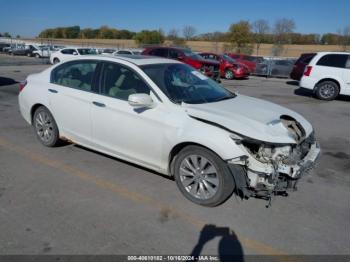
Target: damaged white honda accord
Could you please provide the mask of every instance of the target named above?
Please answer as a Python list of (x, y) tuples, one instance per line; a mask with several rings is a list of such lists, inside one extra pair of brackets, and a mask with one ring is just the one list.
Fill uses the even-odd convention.
[(38, 74), (31, 75), (20, 85), (19, 104), (21, 113), (26, 121), (32, 125), (39, 141), (46, 146), (54, 146), (61, 140), (68, 140), (86, 147), (139, 165), (173, 177), (184, 196), (195, 203), (206, 206), (216, 206), (228, 199), (234, 192), (244, 198), (259, 197), (270, 199), (272, 195), (284, 193), (289, 189), (293, 189), (300, 178), (312, 168), (320, 152), (311, 124), (297, 113), (272, 103), (234, 93), (227, 90), (191, 67), (173, 60), (143, 56), (108, 57), (104, 56), (86, 56), (53, 66)]

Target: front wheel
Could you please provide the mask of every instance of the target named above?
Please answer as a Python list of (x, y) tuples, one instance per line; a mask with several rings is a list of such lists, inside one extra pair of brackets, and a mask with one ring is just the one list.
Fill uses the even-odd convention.
[(58, 144), (59, 140), (59, 131), (56, 123), (52, 115), (46, 107), (42, 106), (35, 111), (33, 118), (33, 125), (35, 132), (36, 135), (39, 141), (44, 145), (48, 147), (53, 147)]
[(211, 151), (205, 148), (198, 146), (189, 146), (182, 149), (175, 161), (175, 168), (174, 173), (176, 182), (179, 189), (184, 196), (191, 201), (197, 204), (210, 207), (219, 205), (225, 201), (233, 192), (235, 185), (234, 180), (226, 163), (221, 158)]
[(56, 64), (60, 62), (61, 61), (57, 58), (54, 58), (53, 61), (54, 64)]
[(322, 100), (330, 101), (335, 99), (338, 95), (340, 90), (339, 91), (339, 87), (335, 82), (331, 81), (324, 81), (322, 82), (317, 84), (316, 86), (315, 93), (316, 97)]
[(225, 69), (225, 79), (232, 80), (234, 77), (234, 72), (233, 74), (232, 70), (227, 69), (226, 71)]
[(39, 54), (35, 54), (36, 59), (37, 58), (40, 58), (40, 55)]

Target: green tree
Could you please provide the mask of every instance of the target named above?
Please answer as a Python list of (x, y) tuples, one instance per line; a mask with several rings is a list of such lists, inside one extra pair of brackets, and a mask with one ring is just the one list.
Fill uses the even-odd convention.
[(11, 34), (7, 32), (6, 31), (3, 35), (4, 37), (11, 38)]
[(154, 30), (153, 31), (147, 30), (142, 30), (142, 31), (135, 34), (134, 39), (140, 44), (160, 44), (164, 42), (164, 37), (163, 33), (159, 30), (160, 31)]
[(327, 34), (323, 34), (321, 38), (321, 43), (327, 45), (337, 45), (339, 42), (339, 38), (341, 37), (337, 34), (331, 33), (325, 33)]
[(64, 38), (71, 39), (75, 39), (79, 37), (80, 29), (80, 27), (78, 26), (73, 26), (71, 27), (67, 27), (63, 28), (63, 32)]
[(99, 34), (94, 29), (90, 28), (84, 28), (86, 29), (82, 29), (79, 34), (79, 38), (86, 39), (92, 39), (97, 38), (95, 37)]
[(243, 20), (235, 24), (232, 24), (229, 29), (228, 36), (229, 41), (232, 45), (236, 52), (240, 53), (251, 54), (253, 50), (253, 46), (252, 45), (253, 39), (251, 30), (251, 26), (248, 21)]

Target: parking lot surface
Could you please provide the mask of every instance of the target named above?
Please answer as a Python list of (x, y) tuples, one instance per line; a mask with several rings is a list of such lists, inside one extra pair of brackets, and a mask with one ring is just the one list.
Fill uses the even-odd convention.
[(67, 144), (57, 148), (45, 148), (36, 139), (32, 129), (20, 116), (17, 99), (19, 81), (25, 79), (28, 74), (39, 72), (48, 65), (16, 65), (0, 67), (0, 254), (206, 254), (219, 255), (235, 253), (240, 256), (251, 254), (349, 254), (350, 200), (350, 137), (350, 100), (344, 98), (330, 102), (319, 101), (299, 90), (295, 82), (284, 79), (271, 79), (252, 77), (248, 80), (222, 81), (225, 88), (280, 104), (300, 113), (313, 124), (322, 149), (319, 165), (310, 176), (304, 178), (298, 185), (298, 191), (290, 193), (288, 197), (273, 198), (272, 207), (266, 208), (266, 201), (258, 199), (241, 200), (234, 196), (221, 206), (214, 208), (207, 208), (195, 205), (182, 196), (173, 180), (145, 169), (72, 144)]

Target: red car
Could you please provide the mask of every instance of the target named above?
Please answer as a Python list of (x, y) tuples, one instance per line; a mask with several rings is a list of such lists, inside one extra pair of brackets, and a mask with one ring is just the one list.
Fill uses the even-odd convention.
[(248, 67), (243, 64), (236, 61), (232, 58), (224, 54), (225, 55), (220, 55), (213, 53), (200, 53), (198, 54), (206, 59), (217, 60), (220, 64), (220, 76), (225, 78), (228, 79), (235, 79), (233, 78), (240, 79), (247, 78), (250, 74)]
[(217, 81), (220, 81), (220, 73), (219, 71), (220, 63), (216, 61), (203, 59), (204, 58), (188, 49), (177, 48), (173, 47), (150, 47), (145, 49), (142, 53), (142, 55), (149, 55), (163, 57), (178, 60), (191, 66), (196, 69), (200, 71), (207, 76), (212, 78)]
[(313, 58), (316, 54), (317, 53), (303, 53), (305, 54), (301, 54), (301, 55), (295, 63), (293, 67), (292, 71), (290, 74), (290, 78), (294, 80), (300, 81), (300, 80), (303, 75), (305, 68)]
[(227, 55), (241, 63), (242, 63), (248, 67), (251, 73), (254, 73), (256, 68), (256, 64), (261, 62), (262, 60), (263, 62), (263, 58), (261, 57), (252, 56), (241, 54), (227, 53)]

